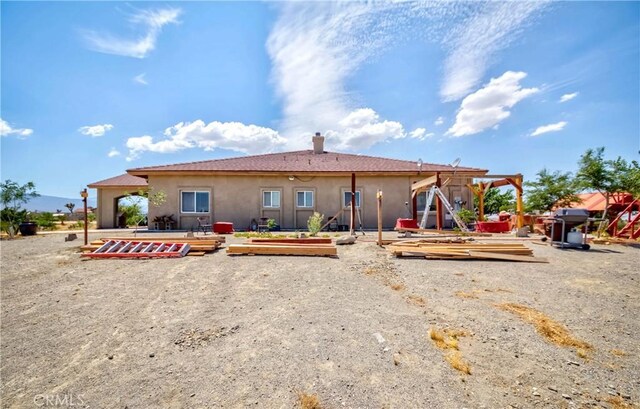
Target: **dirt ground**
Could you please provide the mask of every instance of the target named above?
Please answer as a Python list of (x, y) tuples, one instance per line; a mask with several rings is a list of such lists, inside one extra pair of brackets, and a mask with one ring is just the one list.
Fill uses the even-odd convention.
[[(537, 256), (549, 258), (549, 264), (478, 261), (439, 261), (419, 259), (396, 259), (370, 242), (338, 248), (339, 258), (227, 256), (224, 249), (208, 256), (161, 260), (82, 260), (78, 253), (79, 240), (65, 243), (60, 233), (1, 243), (1, 388), (2, 408), (65, 406), (101, 408), (219, 407), (296, 408), (300, 394), (315, 395), (323, 408), (576, 408), (585, 407), (624, 408), (640, 401), (640, 250), (616, 245), (595, 247), (587, 252), (528, 244)], [(497, 305), (511, 303), (531, 307), (563, 325), (584, 347), (556, 345), (541, 335), (531, 323)], [(457, 351), (439, 349), (429, 336), (430, 327), (438, 331), (458, 330)], [(471, 368), (469, 375), (453, 368), (448, 361), (454, 355)], [(228, 242), (244, 241), (231, 237)]]

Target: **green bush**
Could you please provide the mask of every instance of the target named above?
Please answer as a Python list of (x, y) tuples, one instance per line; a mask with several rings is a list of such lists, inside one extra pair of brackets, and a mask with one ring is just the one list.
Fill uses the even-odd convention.
[(474, 222), (476, 219), (476, 213), (468, 209), (463, 209), (458, 210), (457, 214), (464, 223), (467, 224)]
[(39, 228), (43, 230), (56, 230), (56, 225), (55, 223), (56, 219), (51, 212), (43, 212), (36, 217), (36, 222)]
[(317, 234), (321, 229), (322, 225), (323, 225), (324, 215), (317, 212), (314, 212), (312, 216), (309, 217), (307, 224), (310, 235), (311, 236), (316, 236)]

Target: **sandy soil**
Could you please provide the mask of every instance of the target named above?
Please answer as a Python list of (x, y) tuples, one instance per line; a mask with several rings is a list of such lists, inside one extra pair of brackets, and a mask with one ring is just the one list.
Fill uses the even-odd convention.
[[(1, 384), (2, 408), (68, 406), (97, 408), (224, 407), (288, 408), (297, 406), (299, 392), (317, 396), (324, 408), (498, 408), (627, 407), (640, 400), (640, 319), (640, 250), (621, 246), (597, 246), (588, 252), (531, 245), (536, 255), (550, 258), (549, 264), (472, 261), (429, 261), (422, 259), (396, 259), (369, 242), (339, 248), (339, 258), (227, 256), (224, 250), (208, 256), (166, 260), (81, 260), (77, 253), (79, 241), (63, 242), (63, 235), (51, 235), (1, 242)], [(576, 348), (551, 344), (528, 322), (495, 306), (501, 303), (515, 303), (532, 307), (566, 326), (572, 336), (592, 346), (579, 357)], [(429, 337), (429, 328), (465, 330), (467, 336), (458, 337), (458, 352), (471, 369), (470, 376), (456, 370), (444, 359), (449, 352), (438, 349)]]

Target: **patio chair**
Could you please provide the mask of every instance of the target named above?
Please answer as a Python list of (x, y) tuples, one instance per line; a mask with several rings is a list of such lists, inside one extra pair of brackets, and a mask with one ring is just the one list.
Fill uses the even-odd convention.
[(197, 217), (198, 225), (197, 230), (203, 232), (206, 236), (207, 232), (212, 232), (212, 225), (209, 221), (209, 217)]

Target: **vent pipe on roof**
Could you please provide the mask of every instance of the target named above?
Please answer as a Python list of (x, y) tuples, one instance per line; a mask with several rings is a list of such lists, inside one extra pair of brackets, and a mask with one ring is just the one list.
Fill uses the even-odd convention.
[(313, 143), (313, 148), (314, 154), (320, 154), (324, 153), (324, 136), (322, 136), (320, 132), (316, 132), (315, 137), (314, 135), (312, 139)]

